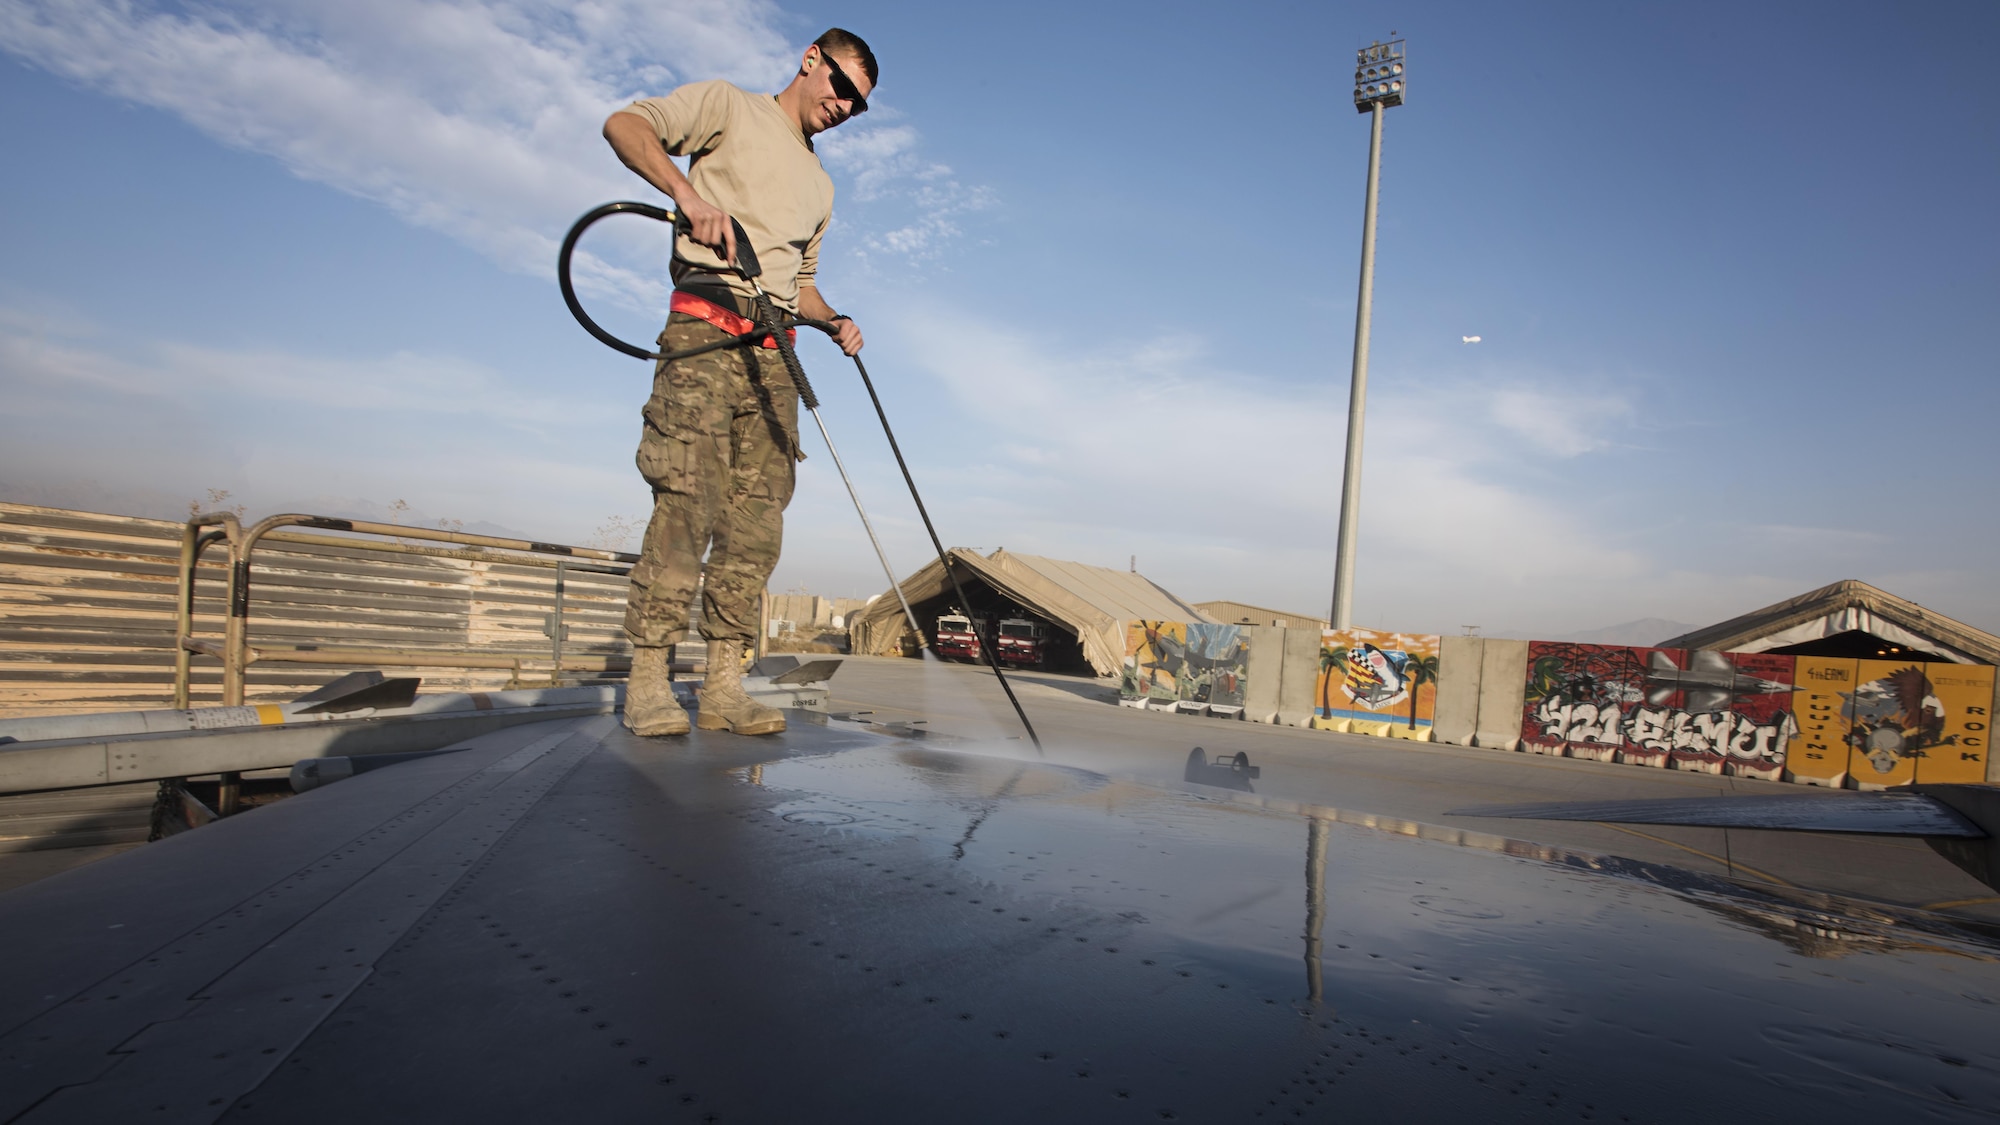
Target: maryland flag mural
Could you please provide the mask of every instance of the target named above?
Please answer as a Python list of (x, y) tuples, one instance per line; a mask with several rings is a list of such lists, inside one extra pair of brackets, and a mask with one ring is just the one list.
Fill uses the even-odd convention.
[(1400, 633), (1351, 628), (1325, 631), (1322, 635), (1313, 724), (1315, 728), (1428, 741), (1433, 724), (1440, 640), (1437, 635)]

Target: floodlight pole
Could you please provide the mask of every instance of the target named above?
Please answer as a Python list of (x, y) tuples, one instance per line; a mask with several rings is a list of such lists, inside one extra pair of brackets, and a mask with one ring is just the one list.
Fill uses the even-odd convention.
[(1385, 106), (1378, 102), (1373, 106), (1364, 213), (1364, 222), (1343, 477), (1338, 529), (1336, 568), (1330, 622), (1336, 630), (1351, 626), (1354, 569), (1370, 335), (1380, 149)]
[(1376, 43), (1358, 53), (1355, 96), (1357, 109), (1371, 112), (1371, 127), (1350, 395), (1330, 625), (1337, 630), (1352, 625), (1353, 575), (1356, 546), (1370, 336), (1380, 154), (1384, 113), (1389, 106), (1402, 104), (1405, 84), (1403, 41), (1386, 44)]

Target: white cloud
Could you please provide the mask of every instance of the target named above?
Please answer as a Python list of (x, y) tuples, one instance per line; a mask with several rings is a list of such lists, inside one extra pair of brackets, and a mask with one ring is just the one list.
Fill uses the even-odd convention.
[[(108, 94), (168, 110), (224, 143), (271, 155), (298, 175), (383, 204), (411, 223), (447, 233), (514, 271), (546, 275), (561, 234), (578, 213), (603, 200), (652, 194), (616, 161), (598, 135), (602, 118), (625, 102), (693, 80), (721, 77), (753, 89), (775, 89), (789, 74), (795, 55), (781, 28), (792, 21), (764, 0), (603, 0), (575, 5), (536, 0), (291, 0), (186, 6), (107, 0), (94, 4), (17, 0), (0, 6), (0, 48)], [(948, 173), (917, 156), (914, 131), (901, 125), (860, 141), (856, 177), (862, 195), (888, 193), (900, 179), (913, 183), (882, 236), (869, 239), (879, 247), (924, 254), (949, 232), (948, 215), (980, 193), (937, 178)], [(587, 254), (578, 259), (579, 287), (644, 308), (659, 308), (664, 296), (645, 263), (657, 257), (642, 235), (629, 230), (592, 239), (593, 247), (632, 246), (625, 269)]]
[(907, 124), (867, 124), (856, 122), (818, 138), (817, 143), (825, 162), (845, 171), (853, 178), (855, 200), (866, 202), (879, 198), (899, 181), (910, 178), (949, 175), (950, 169), (944, 165), (924, 162), (917, 152), (918, 132)]
[(131, 341), (11, 313), (0, 316), (0, 401), (0, 493), (29, 502), (81, 503), (107, 510), (171, 517), (182, 500), (222, 487), (259, 512), (323, 508), (330, 497), (402, 498), (435, 516), (516, 527), (552, 541), (581, 542), (611, 513), (646, 513), (648, 490), (631, 467), (631, 448), (638, 432), (638, 404), (611, 387), (590, 394), (570, 386), (558, 394), (461, 359), (403, 353), (333, 359), (266, 349), (236, 351), (169, 341)]
[(1607, 389), (1575, 386), (1560, 388), (1533, 384), (1502, 386), (1485, 394), (1492, 422), (1539, 450), (1565, 459), (1609, 448), (1614, 443), (1610, 435), (1629, 426), (1634, 407), (1626, 394)]
[[(1069, 354), (1029, 335), (912, 298), (890, 330), (914, 343), (913, 361), (958, 399), (953, 464), (932, 468), (926, 487), (948, 495), (960, 540), (1002, 539), (1012, 548), (1120, 566), (1135, 551), (1151, 575), (1189, 596), (1232, 596), (1310, 611), (1325, 600), (1337, 509), (1345, 401), (1331, 381), (1318, 387), (1282, 386), (1204, 358), (1199, 340), (1158, 341)], [(1540, 585), (1545, 603), (1591, 591), (1608, 595), (1646, 573), (1648, 563), (1596, 520), (1605, 518), (1503, 479), (1493, 468), (1521, 460), (1520, 441), (1491, 422), (1539, 393), (1531, 387), (1482, 385), (1414, 394), (1379, 391), (1371, 400), (1363, 506), (1363, 557), (1375, 598), (1404, 622), (1461, 612), (1425, 603), (1460, 603)], [(1566, 438), (1548, 452), (1571, 457), (1589, 452)]]
[(852, 201), (862, 204), (888, 203), (902, 215), (897, 225), (865, 234), (866, 248), (917, 261), (935, 257), (942, 247), (961, 233), (960, 217), (994, 207), (996, 200), (991, 189), (962, 183), (949, 166), (929, 160), (920, 153), (920, 135), (911, 125), (896, 123), (891, 120), (869, 125), (853, 124), (823, 135), (819, 147), (827, 164), (852, 178)]
[[(1200, 337), (1100, 342), (1080, 351), (1023, 327), (944, 307), (933, 298), (900, 294), (880, 334), (909, 348), (870, 361), (940, 534), (949, 545), (1000, 547), (1121, 568), (1136, 554), (1139, 571), (1189, 599), (1227, 597), (1299, 612), (1324, 613), (1330, 591), (1345, 420), (1344, 379), (1284, 385), (1215, 358)], [(1765, 523), (1732, 491), (1698, 499), (1659, 494), (1642, 441), (1653, 422), (1633, 379), (1526, 370), (1460, 379), (1382, 367), (1371, 390), (1363, 487), (1356, 618), (1361, 625), (1452, 632), (1471, 622), (1498, 636), (1556, 636), (1646, 616), (1693, 622), (1721, 620), (1843, 576), (1887, 580), (1907, 566), (1898, 539)], [(873, 593), (885, 588), (839, 484), (823, 461), (803, 473), (777, 585), (805, 582), (816, 591)], [(930, 546), (876, 437), (869, 405), (838, 378), (820, 378), (828, 416), (894, 562), (909, 571), (930, 557)], [(1991, 585), (1953, 571), (1897, 581), (1972, 621), (1992, 619)], [(923, 416), (904, 414), (935, 388), (954, 401)]]
[[(40, 317), (0, 306), (0, 488), (13, 498), (166, 516), (204, 488), (228, 488), (259, 511), (363, 507), (400, 497), (433, 516), (504, 525), (553, 541), (584, 542), (614, 513), (643, 519), (648, 493), (631, 466), (637, 403), (621, 390), (549, 392), (464, 360), (402, 353), (341, 358), (125, 340), (64, 316)], [(1330, 582), (1344, 403), (1336, 390), (1278, 385), (1213, 363), (1192, 338), (1075, 354), (1033, 335), (908, 299), (890, 334), (915, 346), (877, 367), (892, 418), (931, 381), (955, 401), (899, 435), (947, 543), (1019, 550), (1121, 567), (1136, 553), (1142, 572), (1189, 598), (1225, 597), (1318, 613)], [(1447, 631), (1478, 622), (1492, 635), (1555, 635), (1646, 615), (1715, 621), (1840, 577), (1864, 577), (1981, 624), (1993, 620), (1991, 584), (1973, 570), (1911, 573), (1899, 537), (1748, 521), (1708, 522), (1652, 540), (1630, 506), (1576, 498), (1579, 478), (1605, 472), (1607, 452), (1542, 451), (1492, 423), (1492, 403), (1516, 389), (1494, 381), (1412, 394), (1413, 373), (1384, 371), (1371, 400), (1356, 618), (1365, 625)], [(886, 586), (832, 466), (811, 437), (776, 586), (805, 581), (818, 592), (874, 594)], [(921, 566), (931, 549), (857, 386), (825, 370), (828, 422), (901, 574)], [(1573, 467), (1550, 479), (1501, 471), (1537, 455)]]
[(447, 416), (457, 423), (540, 430), (553, 418), (604, 420), (611, 412), (601, 404), (572, 396), (558, 398), (523, 389), (486, 367), (453, 357), (400, 352), (364, 359), (333, 359), (266, 350), (232, 351), (169, 341), (151, 343), (129, 356), (109, 354), (90, 341), (17, 330), (0, 320), (0, 386), (6, 386), (16, 414), (34, 412), (36, 403), (85, 408), (105, 402), (164, 401), (193, 405), (209, 402), (260, 403), (285, 409)]

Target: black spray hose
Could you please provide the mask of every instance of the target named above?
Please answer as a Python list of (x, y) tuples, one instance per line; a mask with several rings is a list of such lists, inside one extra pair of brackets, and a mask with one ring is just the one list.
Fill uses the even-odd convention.
[[(589, 318), (575, 292), (571, 276), (571, 261), (577, 241), (588, 227), (611, 214), (634, 213), (685, 230), (686, 222), (677, 212), (648, 204), (626, 201), (605, 204), (581, 216), (568, 232), (559, 250), (558, 284), (570, 313), (591, 335), (617, 351), (640, 359), (675, 360), (711, 351), (757, 343), (767, 335), (773, 342), (802, 402), (813, 415), (912, 628), (923, 634), (882, 549), (817, 409), (818, 401), (786, 330), (796, 324), (816, 328), (831, 337), (838, 335), (838, 325), (795, 315), (783, 318), (755, 280), (762, 271), (740, 222), (733, 220), (737, 252), (733, 270), (753, 284), (760, 327), (747, 333), (689, 349), (666, 353), (649, 351), (619, 339)], [(945, 573), (961, 605), (969, 612), (970, 604), (919, 494), (875, 388), (859, 355), (852, 356)], [(1046, 755), (1038, 736), (996, 659), (997, 633), (983, 639), (982, 652), (1038, 753)]]
[[(643, 359), (662, 359), (662, 355), (625, 342), (601, 327), (585, 312), (572, 284), (571, 261), (576, 244), (586, 229), (601, 219), (616, 213), (632, 213), (670, 224), (678, 229), (682, 222), (676, 212), (644, 203), (625, 201), (605, 204), (586, 213), (570, 229), (561, 246), (558, 259), (558, 278), (560, 290), (569, 310), (582, 327), (599, 341), (624, 354)], [(715, 344), (716, 348), (735, 346), (735, 340)]]

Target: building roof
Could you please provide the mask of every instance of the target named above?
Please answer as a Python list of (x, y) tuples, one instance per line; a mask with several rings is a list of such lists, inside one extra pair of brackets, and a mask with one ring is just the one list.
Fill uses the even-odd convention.
[[(961, 578), (972, 576), (1037, 613), (1076, 632), (1086, 659), (1100, 675), (1113, 675), (1125, 660), (1125, 629), (1132, 620), (1207, 622), (1212, 618), (1136, 572), (998, 550), (988, 557), (962, 547), (948, 551), (955, 565), (962, 567)], [(890, 590), (850, 618), (851, 649), (860, 654), (893, 652), (908, 627), (901, 623), (902, 605)], [(899, 584), (904, 597), (913, 605), (943, 595), (951, 587), (940, 563), (934, 560)]]
[(1660, 647), (1761, 652), (1857, 630), (1906, 646), (1929, 650), (1963, 663), (2000, 664), (2000, 637), (1942, 615), (1863, 582), (1849, 578), (1720, 623), (1660, 642)]
[(1263, 626), (1304, 627), (1315, 624), (1324, 629), (1328, 624), (1328, 620), (1309, 613), (1298, 613), (1229, 600), (1216, 600), (1194, 603), (1195, 607), (1217, 621), (1224, 623), (1246, 623)]

